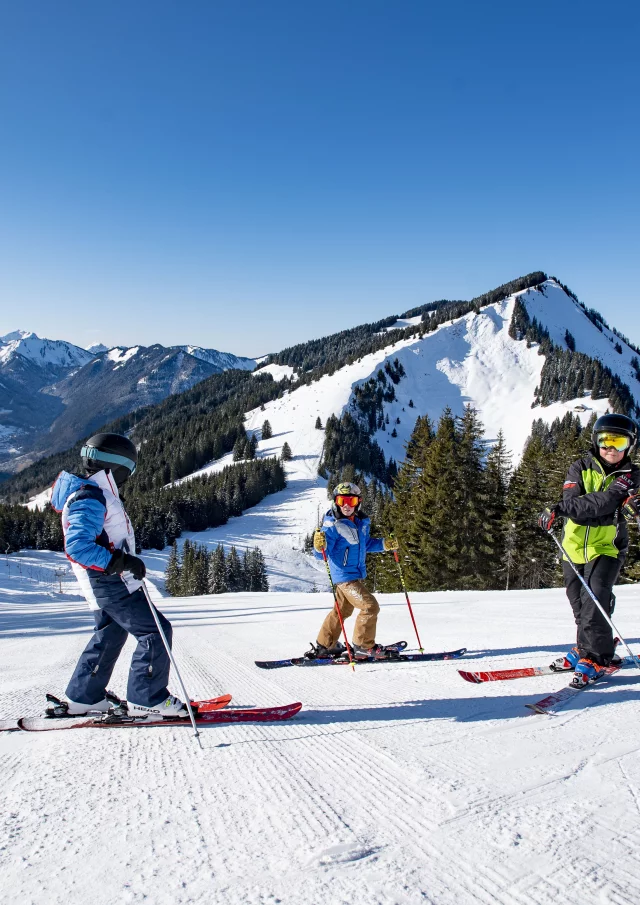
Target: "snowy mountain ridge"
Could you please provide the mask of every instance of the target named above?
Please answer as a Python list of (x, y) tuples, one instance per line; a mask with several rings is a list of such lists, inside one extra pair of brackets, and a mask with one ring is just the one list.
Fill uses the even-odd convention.
[[(211, 375), (230, 369), (254, 370), (255, 360), (196, 346), (119, 346), (109, 349), (98, 343), (86, 350), (65, 341), (41, 339), (35, 333), (19, 330), (0, 338), (0, 458), (3, 470), (12, 471), (38, 459), (44, 450), (51, 452), (65, 448), (81, 436), (111, 419), (143, 406), (155, 404), (171, 394), (180, 392)], [(88, 410), (95, 406), (93, 417)]]
[(92, 353), (66, 341), (42, 339), (32, 332), (24, 331), (15, 331), (0, 338), (0, 364), (6, 364), (18, 355), (40, 367), (53, 366), (65, 368), (81, 367), (92, 359)]
[[(517, 463), (535, 418), (550, 422), (573, 411), (585, 425), (592, 413), (603, 414), (609, 407), (608, 399), (592, 399), (589, 395), (532, 408), (545, 360), (537, 344), (511, 338), (509, 328), (517, 298), (523, 302), (531, 318), (547, 329), (554, 344), (566, 348), (565, 335), (568, 329), (574, 339), (576, 351), (597, 359), (630, 386), (636, 402), (640, 404), (640, 383), (631, 362), (637, 353), (608, 328), (598, 329), (574, 300), (552, 279), (537, 288), (523, 291), (442, 325), (432, 332), (403, 339), (311, 383), (305, 384), (245, 415), (245, 427), (258, 438), (257, 456), (279, 455), (285, 440), (293, 451), (293, 459), (285, 463), (288, 487), (220, 527), (186, 536), (210, 546), (235, 544), (241, 551), (259, 544), (264, 553), (272, 590), (307, 590), (325, 583), (323, 567), (302, 552), (304, 537), (316, 526), (318, 517), (327, 507), (326, 481), (317, 475), (323, 452), (324, 432), (314, 427), (318, 417), (324, 427), (328, 417), (349, 410), (357, 417), (353, 391), (397, 358), (406, 373), (395, 387), (395, 401), (384, 404), (386, 427), (373, 434), (386, 456), (400, 463), (418, 415), (426, 415), (436, 423), (446, 406), (460, 416), (469, 402), (478, 410), (488, 442), (494, 441), (501, 429)], [(220, 470), (233, 461), (230, 454), (197, 471), (196, 476)], [(266, 441), (260, 436), (263, 421), (269, 420), (274, 435)]]

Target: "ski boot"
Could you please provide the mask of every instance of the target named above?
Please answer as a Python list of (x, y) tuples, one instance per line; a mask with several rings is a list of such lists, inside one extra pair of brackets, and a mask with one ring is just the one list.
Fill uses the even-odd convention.
[(595, 663), (593, 660), (583, 657), (577, 663), (573, 679), (570, 684), (576, 688), (581, 688), (587, 685), (595, 682), (605, 674), (605, 667), (600, 664)]
[(304, 658), (312, 660), (317, 659), (337, 659), (346, 653), (347, 649), (339, 640), (332, 647), (328, 648), (318, 643), (311, 642), (310, 650), (304, 654)]
[(186, 706), (180, 699), (170, 694), (167, 699), (157, 705), (150, 707), (136, 704), (130, 701), (126, 701), (127, 715), (136, 719), (146, 718), (153, 719), (161, 718), (164, 719), (188, 718), (189, 714)]
[(550, 664), (550, 668), (554, 671), (560, 671), (575, 670), (577, 664), (580, 658), (579, 652), (577, 647), (572, 647), (565, 656), (559, 657)]
[(48, 704), (43, 715), (47, 718), (61, 718), (77, 716), (85, 716), (91, 713), (106, 713), (111, 707), (110, 701), (106, 697), (101, 701), (94, 704), (89, 704), (73, 701), (69, 698), (61, 699), (47, 692), (46, 697)]

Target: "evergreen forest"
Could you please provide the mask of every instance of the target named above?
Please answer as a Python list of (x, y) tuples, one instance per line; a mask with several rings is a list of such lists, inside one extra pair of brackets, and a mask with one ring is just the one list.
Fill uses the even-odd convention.
[(165, 572), (166, 590), (172, 596), (194, 596), (232, 592), (268, 591), (269, 588), (263, 554), (258, 547), (245, 551), (241, 557), (233, 545), (227, 553), (221, 544), (211, 551), (205, 546), (185, 539), (181, 551), (174, 541)]

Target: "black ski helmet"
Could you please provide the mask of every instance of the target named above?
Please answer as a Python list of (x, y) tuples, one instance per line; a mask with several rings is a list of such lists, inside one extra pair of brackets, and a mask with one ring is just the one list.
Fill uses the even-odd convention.
[(334, 515), (341, 517), (342, 515), (341, 511), (337, 505), (335, 500), (338, 495), (353, 496), (358, 496), (360, 501), (355, 509), (355, 513), (359, 513), (361, 504), (362, 494), (360, 489), (356, 484), (349, 482), (340, 482), (334, 489), (332, 493), (333, 500), (332, 509)]
[(136, 470), (138, 454), (135, 446), (131, 440), (125, 436), (113, 433), (98, 433), (85, 442), (81, 450), (82, 462), (90, 475), (104, 469), (109, 469), (113, 475), (116, 484), (119, 488)]
[(638, 437), (638, 428), (636, 422), (626, 415), (613, 413), (615, 414), (606, 414), (599, 417), (594, 424), (591, 437), (594, 450), (598, 452), (597, 435), (600, 433), (608, 432), (629, 437), (631, 442), (626, 454), (631, 456), (636, 446)]

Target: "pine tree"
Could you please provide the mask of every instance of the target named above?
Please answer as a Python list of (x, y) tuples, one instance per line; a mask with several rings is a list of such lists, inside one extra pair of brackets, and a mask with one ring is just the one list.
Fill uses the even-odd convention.
[(235, 546), (232, 546), (226, 558), (226, 579), (227, 587), (229, 592), (239, 592), (244, 590), (243, 583), (243, 574), (242, 563), (238, 554)]
[(191, 595), (196, 596), (207, 594), (208, 590), (208, 564), (209, 556), (207, 548), (202, 545), (198, 545), (195, 551), (192, 576), (192, 588)]
[(458, 552), (456, 563), (457, 577), (453, 577), (448, 587), (461, 590), (487, 587), (491, 585), (492, 572), (498, 556), (486, 516), (489, 503), (489, 494), (484, 472), (484, 431), (475, 409), (468, 405), (462, 418), (456, 421), (456, 455), (458, 462), (458, 479), (451, 491), (451, 516), (450, 525), (456, 537)]
[(187, 538), (183, 544), (182, 553), (182, 561), (179, 596), (190, 596), (194, 593), (193, 586), (193, 575), (195, 555), (194, 546)]
[(285, 441), (282, 448), (281, 457), (281, 461), (290, 461), (293, 457), (291, 449), (287, 441)]
[(255, 459), (257, 449), (258, 445), (258, 440), (256, 434), (252, 433), (248, 438), (245, 448), (245, 456), (244, 456), (247, 460), (251, 460)]
[(272, 438), (273, 434), (271, 425), (268, 419), (265, 419), (262, 426), (261, 433), (261, 440), (267, 440)]
[(510, 574), (510, 586), (516, 588), (544, 588), (558, 584), (556, 548), (537, 524), (537, 515), (551, 502), (556, 502), (550, 494), (548, 477), (549, 451), (538, 436), (533, 435), (526, 444), (522, 460), (514, 472), (510, 485), (507, 500), (507, 523), (513, 526), (513, 561)]
[(485, 484), (487, 492), (486, 521), (490, 536), (491, 553), (487, 557), (483, 571), (486, 587), (491, 588), (503, 587), (511, 568), (511, 556), (512, 550), (508, 549), (509, 537), (509, 524), (507, 520), (507, 496), (512, 470), (512, 457), (507, 448), (503, 432), (500, 428), (496, 441), (487, 458), (485, 473)]
[(319, 415), (316, 419), (315, 426), (316, 429), (321, 430), (323, 429), (321, 419)]
[(455, 420), (450, 409), (446, 408), (440, 419), (436, 435), (425, 451), (421, 469), (417, 472), (415, 485), (411, 493), (411, 510), (404, 524), (401, 544), (407, 567), (406, 572), (408, 587), (417, 590), (434, 590), (447, 589), (452, 581), (456, 581), (459, 569), (457, 562), (459, 554), (454, 519), (452, 519), (452, 492), (458, 480), (457, 467)]
[(170, 596), (179, 596), (181, 584), (181, 570), (177, 544), (174, 540), (168, 560), (165, 575), (165, 585), (167, 592)]
[(209, 556), (208, 580), (208, 590), (210, 594), (217, 594), (226, 593), (228, 590), (226, 572), (226, 560), (223, 546), (219, 543), (217, 547)]

